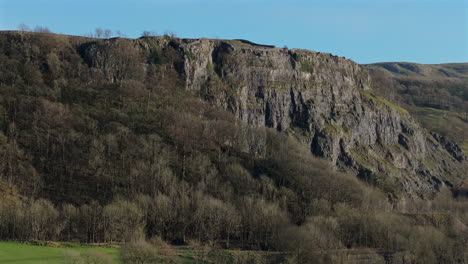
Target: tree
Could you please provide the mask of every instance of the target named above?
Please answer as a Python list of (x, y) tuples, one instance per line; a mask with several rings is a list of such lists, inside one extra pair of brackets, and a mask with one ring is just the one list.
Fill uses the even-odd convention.
[(117, 37), (126, 37), (126, 34), (119, 30), (117, 30), (115, 34), (116, 34)]
[(112, 34), (112, 31), (109, 29), (105, 29), (103, 34), (104, 36), (104, 38), (110, 38)]
[(224, 225), (225, 221), (224, 218), (228, 215), (226, 206), (222, 201), (208, 197), (206, 197), (201, 200), (196, 212), (195, 211), (194, 217), (197, 224), (197, 232), (199, 236), (200, 240), (209, 242), (212, 247), (221, 236), (221, 233), (225, 226)]
[(108, 231), (106, 240), (111, 242), (116, 241), (124, 241), (132, 238), (133, 234), (141, 234), (143, 231), (144, 222), (143, 224), (143, 213), (139, 207), (134, 203), (127, 201), (122, 200), (118, 200), (104, 207), (103, 216), (107, 224)]
[(78, 237), (79, 227), (79, 210), (74, 206), (70, 204), (62, 204), (60, 212), (60, 218), (63, 224), (63, 228), (62, 235), (63, 239), (64, 239), (68, 241), (72, 241), (72, 239), (76, 239)]
[(153, 31), (143, 31), (142, 34), (143, 37), (147, 37), (156, 36), (158, 35), (157, 32)]
[(158, 194), (154, 199), (152, 203), (151, 209), (149, 215), (149, 221), (146, 227), (151, 229), (147, 231), (149, 236), (159, 236), (166, 240), (172, 239), (174, 237), (170, 233), (170, 228), (173, 226), (177, 213), (170, 198), (167, 196), (162, 194)]
[(22, 23), (22, 25), (21, 23), (18, 27), (18, 30), (23, 31), (21, 32), (26, 32), (31, 31), (31, 28), (27, 25)]
[(264, 249), (271, 248), (277, 240), (281, 230), (289, 223), (286, 214), (281, 210), (277, 204), (251, 198), (244, 198), (239, 205), (239, 209), (242, 220), (240, 228), (241, 241), (247, 246), (259, 249)]
[(173, 38), (177, 38), (177, 36), (175, 32), (167, 30), (166, 32), (165, 30), (164, 36), (167, 36)]
[(164, 258), (163, 251), (143, 240), (139, 240), (137, 241), (133, 241), (125, 244), (121, 246), (120, 253), (121, 257), (124, 263), (133, 264), (159, 263), (166, 263), (167, 259)]
[(110, 256), (104, 253), (93, 250), (88, 250), (80, 253), (80, 252), (69, 250), (71, 251), (66, 251), (64, 255), (64, 259), (66, 264), (110, 264), (114, 263), (114, 262)]
[(98, 38), (102, 38), (103, 34), (104, 34), (104, 30), (101, 28), (96, 28), (95, 31), (95, 37)]
[(49, 29), (48, 27), (42, 26), (36, 26), (34, 30), (34, 32), (39, 33), (52, 33)]
[(58, 222), (59, 213), (54, 207), (50, 201), (42, 199), (32, 201), (29, 211), (31, 219), (31, 230), (33, 239), (42, 240), (51, 240), (55, 239), (57, 235), (61, 232), (62, 226)]
[(80, 209), (81, 221), (81, 225), (83, 229), (79, 234), (87, 236), (81, 239), (82, 240), (88, 243), (94, 243), (104, 241), (104, 220), (102, 215), (103, 211), (102, 207), (97, 201), (93, 200), (90, 204), (83, 205)]

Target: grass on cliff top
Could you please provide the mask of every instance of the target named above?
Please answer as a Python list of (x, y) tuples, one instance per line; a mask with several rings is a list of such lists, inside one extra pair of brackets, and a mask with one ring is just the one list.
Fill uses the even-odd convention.
[(461, 147), (465, 154), (468, 153), (468, 125), (467, 118), (461, 114), (457, 112), (437, 109), (433, 108), (425, 107), (413, 107), (409, 109), (413, 115), (420, 121), (425, 128), (429, 130), (434, 131), (442, 135), (446, 136), (450, 139), (455, 141), (461, 145)]
[(367, 98), (375, 102), (389, 107), (395, 110), (400, 113), (404, 114), (408, 114), (408, 111), (405, 109), (399, 106), (394, 104), (379, 96), (377, 96), (370, 91), (362, 91), (362, 94)]

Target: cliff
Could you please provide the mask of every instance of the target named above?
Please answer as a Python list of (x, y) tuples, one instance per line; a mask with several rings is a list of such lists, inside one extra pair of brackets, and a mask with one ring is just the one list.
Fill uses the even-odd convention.
[(280, 48), (256, 44), (241, 40), (181, 39), (165, 37), (147, 37), (134, 40), (116, 38), (107, 40), (76, 38), (70, 42), (91, 70), (113, 82), (124, 80), (143, 80), (150, 74), (173, 74), (176, 82), (210, 102), (231, 112), (240, 120), (252, 126), (266, 126), (292, 135), (308, 146), (314, 155), (327, 159), (340, 169), (351, 172), (363, 180), (384, 190), (394, 198), (408, 196), (430, 197), (443, 186), (453, 187), (463, 180), (463, 167), (467, 164), (466, 157), (458, 145), (438, 135), (424, 130), (407, 111), (374, 94), (367, 69), (350, 60), (329, 54), (304, 50)]
[[(459, 146), (443, 137), (427, 132), (403, 109), (374, 94), (368, 71), (354, 62), (338, 56), (305, 50), (278, 48), (253, 44), (242, 40), (174, 39), (163, 37), (151, 37), (131, 41), (146, 60), (143, 66), (146, 70), (155, 59), (165, 56), (165, 60), (158, 60), (159, 64), (175, 69), (188, 90), (193, 90), (212, 103), (228, 110), (245, 123), (255, 126), (266, 126), (291, 134), (310, 147), (311, 152), (330, 161), (341, 169), (349, 171), (365, 181), (378, 186), (396, 196), (430, 196), (443, 186), (453, 187), (462, 179), (461, 167), (466, 163), (466, 158)], [(104, 71), (116, 71), (120, 68), (113, 64), (111, 50), (105, 46), (117, 45), (124, 40), (115, 39), (92, 44), (87, 43), (82, 51), (91, 66), (99, 68)], [(107, 73), (115, 77), (117, 72)]]

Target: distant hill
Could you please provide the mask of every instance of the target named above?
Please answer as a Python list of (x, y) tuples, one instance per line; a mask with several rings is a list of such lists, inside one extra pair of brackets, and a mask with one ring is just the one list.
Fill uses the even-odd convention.
[(393, 77), (425, 77), (436, 78), (445, 77), (464, 78), (468, 78), (468, 63), (459, 63), (437, 64), (421, 64), (405, 62), (386, 62), (382, 63), (378, 63), (365, 65), (371, 69), (381, 69), (385, 71), (385, 73), (390, 75)]

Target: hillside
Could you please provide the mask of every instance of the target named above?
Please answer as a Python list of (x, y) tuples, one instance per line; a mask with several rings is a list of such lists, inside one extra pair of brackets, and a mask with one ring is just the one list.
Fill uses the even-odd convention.
[[(201, 91), (203, 96), (213, 103), (233, 112), (236, 117), (251, 125), (272, 127), (296, 136), (311, 149), (312, 153), (329, 160), (338, 167), (351, 171), (367, 182), (386, 188), (392, 185), (401, 187), (392, 188), (395, 195), (402, 194), (411, 195), (415, 194), (426, 195), (437, 189), (440, 184), (454, 185), (461, 175), (459, 170), (461, 162), (466, 164), (464, 155), (456, 144), (444, 142), (422, 130), (405, 110), (373, 94), (368, 73), (358, 65), (341, 57), (302, 50), (291, 50), (255, 47), (236, 42), (220, 42), (205, 40), (197, 40), (179, 44), (186, 59), (184, 72), (187, 89)], [(445, 168), (438, 165), (442, 163), (451, 164)]]
[(414, 77), (446, 78), (450, 77), (455, 78), (468, 78), (468, 63), (459, 63), (437, 64), (422, 64), (402, 62), (388, 62), (386, 63), (378, 63), (367, 65), (372, 69), (381, 68), (385, 70), (385, 73), (390, 75), (394, 77)]
[(468, 120), (467, 116), (468, 110), (468, 63), (462, 63), (427, 65), (411, 63), (378, 63), (376, 64), (366, 65), (375, 81), (376, 92), (382, 96), (396, 104), (400, 105), (411, 112), (418, 120), (425, 127), (459, 143), (466, 154), (468, 150)]
[[(251, 44), (237, 40), (187, 40), (162, 37), (152, 37), (135, 40), (124, 39), (96, 40), (77, 37), (55, 36), (37, 36), (31, 41), (18, 42), (24, 37), (16, 33), (3, 35), (5, 49), (14, 48), (7, 57), (18, 56), (20, 61), (26, 59), (27, 68), (21, 69), (24, 85), (39, 85), (45, 88), (43, 94), (31, 95), (45, 100), (36, 112), (50, 111), (55, 123), (55, 114), (65, 115), (70, 104), (80, 106), (84, 111), (89, 110), (89, 99), (81, 99), (83, 92), (77, 92), (71, 82), (88, 87), (104, 86), (108, 89), (92, 91), (88, 96), (100, 98), (106, 95), (146, 100), (148, 111), (151, 105), (150, 98), (159, 94), (145, 89), (145, 85), (161, 86), (160, 76), (164, 77), (165, 86), (181, 87), (198, 95), (207, 101), (232, 113), (236, 118), (253, 127), (269, 127), (294, 135), (316, 155), (329, 160), (338, 167), (354, 174), (366, 182), (385, 188), (394, 198), (408, 195), (431, 196), (443, 185), (454, 186), (461, 180), (460, 167), (465, 163), (465, 156), (457, 145), (429, 134), (421, 129), (405, 110), (374, 95), (367, 71), (355, 63), (340, 57), (303, 50), (289, 50)], [(71, 174), (69, 165), (63, 165), (53, 168), (36, 160), (31, 166), (42, 176), (42, 167), (49, 173)], [(254, 144), (247, 143), (246, 147), (259, 154), (263, 152), (261, 139)], [(110, 125), (99, 120), (103, 116), (99, 112), (89, 117), (99, 126)], [(30, 116), (25, 116), (26, 121), (39, 122)], [(6, 120), (4, 126), (6, 131), (12, 120)], [(105, 109), (116, 109), (114, 105), (104, 105)], [(30, 148), (24, 153), (39, 153)], [(15, 67), (4, 65), (7, 70)], [(64, 120), (62, 125), (70, 125)], [(37, 133), (25, 127), (31, 133)]]
[[(265, 46), (239, 40), (182, 39), (165, 36), (160, 37), (97, 39), (62, 35), (21, 32), (0, 32), (0, 39), (0, 187), (10, 196), (0, 198), (0, 239), (78, 241), (87, 243), (122, 242), (138, 237), (154, 241), (162, 240), (177, 245), (200, 244), (215, 248), (279, 251), (283, 253), (276, 263), (329, 263), (344, 251), (371, 252), (402, 259), (434, 260), (438, 263), (462, 259), (466, 246), (461, 226), (467, 225), (465, 204), (450, 197), (446, 187), (458, 186), (465, 178), (466, 157), (456, 143), (422, 128), (405, 109), (376, 95), (368, 69), (344, 58), (318, 52)], [(428, 221), (418, 222), (413, 215), (420, 216)]]

